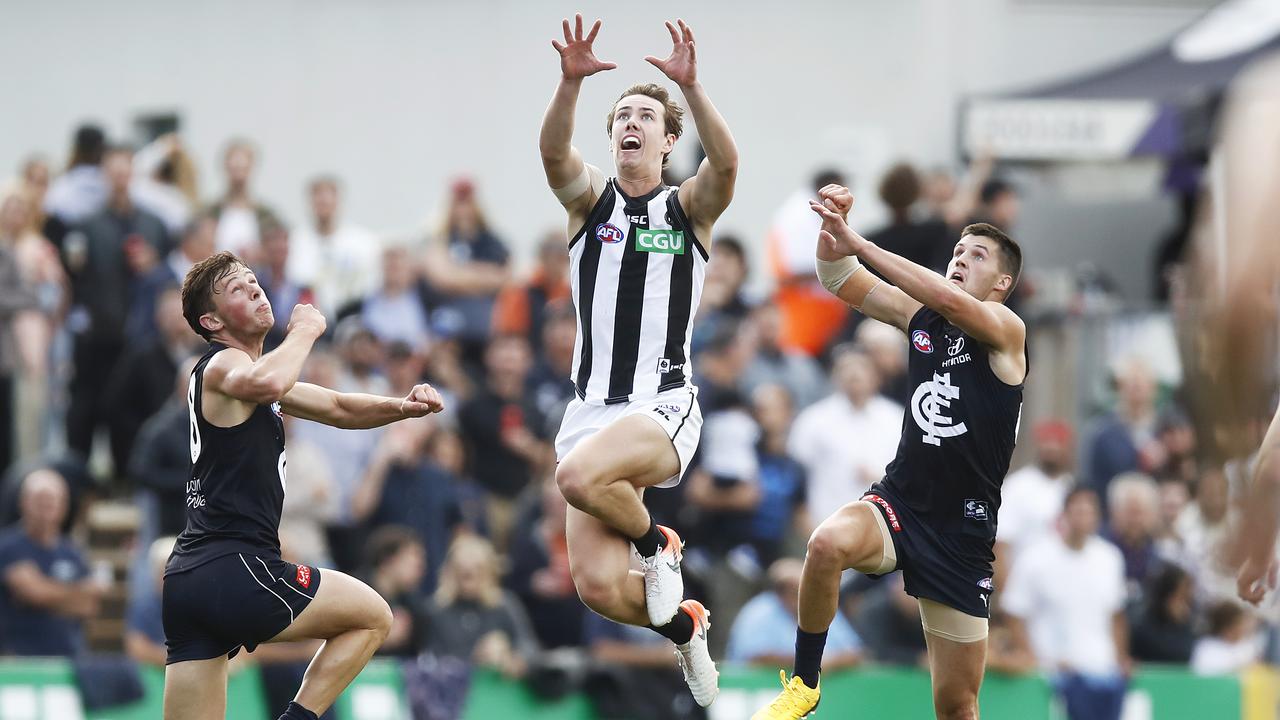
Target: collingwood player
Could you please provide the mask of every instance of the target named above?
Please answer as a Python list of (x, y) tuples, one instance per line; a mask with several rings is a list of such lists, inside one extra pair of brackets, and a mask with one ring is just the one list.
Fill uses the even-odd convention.
[(275, 351), (263, 354), (263, 341), (274, 322), (272, 308), (251, 270), (232, 254), (225, 251), (195, 265), (186, 276), (182, 290), (183, 312), (191, 328), (209, 342), (209, 350), (194, 367), (188, 393), (192, 471), (186, 492), (187, 523), (168, 562), (163, 587), (163, 619), (167, 648), (164, 705), (165, 720), (221, 720), (226, 712), (227, 661), (242, 648), (251, 653), (261, 643), (316, 639), (325, 641), (309, 665), (297, 695), (280, 720), (312, 720), (325, 712), (383, 642), (392, 624), (388, 604), (367, 585), (340, 572), (282, 561), (278, 531), (286, 485), (286, 460), (282, 413), (343, 428), (370, 428), (442, 410), (440, 395), (428, 385), (417, 385), (405, 399), (340, 393), (296, 380), (313, 343), (325, 330), (325, 318), (309, 304), (293, 308), (285, 339)]
[[(683, 599), (681, 540), (672, 529), (656, 525), (641, 500), (645, 487), (677, 485), (696, 450), (702, 421), (689, 362), (691, 327), (703, 286), (712, 225), (731, 201), (739, 157), (730, 131), (698, 80), (694, 32), (682, 21), (666, 24), (674, 47), (667, 59), (645, 58), (680, 87), (706, 153), (696, 175), (677, 187), (663, 185), (662, 171), (682, 129), (682, 110), (659, 84), (639, 84), (626, 89), (610, 110), (606, 127), (617, 175), (606, 180), (601, 170), (585, 163), (572, 142), (576, 101), (584, 78), (617, 65), (597, 59), (591, 46), (602, 24), (598, 19), (585, 36), (580, 14), (572, 27), (563, 21), (564, 42), (551, 41), (560, 56), (562, 76), (541, 127), (540, 151), (548, 183), (568, 214), (572, 295), (579, 320), (573, 374), (577, 397), (569, 405), (556, 440), (558, 485), (569, 504), (567, 533), (571, 570), (579, 596), (593, 611), (620, 623), (651, 627), (677, 644), (677, 658), (696, 702), (707, 707), (718, 692), (718, 674), (707, 650), (708, 611), (698, 602)], [(643, 573), (630, 570), (631, 546), (642, 557)]]
[[(1027, 368), (1024, 323), (1003, 304), (1021, 273), (1021, 250), (1015, 242), (994, 226), (976, 223), (963, 229), (944, 277), (874, 245), (853, 231), (845, 220), (854, 200), (845, 187), (827, 186), (812, 207), (823, 219), (817, 254), (818, 278), (829, 291), (866, 315), (900, 328), (910, 340), (909, 379), (913, 392), (896, 457), (862, 499), (840, 508), (815, 530), (809, 541), (800, 590), (794, 676), (788, 681), (783, 670), (783, 691), (774, 702), (754, 715), (755, 720), (787, 720), (809, 716), (820, 699), (819, 671), (826, 632), (836, 612), (841, 571), (849, 568), (876, 576), (902, 569), (906, 592), (917, 598), (928, 647), (935, 712), (939, 718), (977, 718), (977, 697), (984, 670), (994, 543), (1000, 489), (1014, 446)], [(874, 266), (886, 279), (881, 281), (858, 262)]]

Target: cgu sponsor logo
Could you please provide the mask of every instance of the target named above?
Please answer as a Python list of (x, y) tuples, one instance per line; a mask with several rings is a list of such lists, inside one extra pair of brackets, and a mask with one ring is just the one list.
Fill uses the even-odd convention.
[(685, 254), (685, 243), (682, 231), (676, 231), (664, 229), (652, 230), (654, 229), (636, 228), (636, 236), (635, 249), (638, 252), (661, 253), (666, 254), (681, 255)]

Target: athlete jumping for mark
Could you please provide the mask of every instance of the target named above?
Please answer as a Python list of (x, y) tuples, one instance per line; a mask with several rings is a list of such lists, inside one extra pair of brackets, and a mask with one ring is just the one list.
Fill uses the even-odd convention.
[(367, 585), (340, 572), (292, 564), (282, 560), (278, 532), (286, 486), (286, 459), (282, 413), (342, 428), (370, 428), (443, 410), (440, 395), (429, 385), (416, 385), (405, 399), (343, 393), (296, 381), (314, 342), (325, 330), (324, 316), (309, 304), (293, 308), (285, 339), (276, 350), (263, 354), (263, 341), (274, 322), (271, 306), (252, 271), (233, 255), (225, 251), (195, 265), (186, 276), (182, 290), (184, 316), (194, 331), (211, 343), (193, 370), (188, 393), (192, 471), (186, 490), (187, 522), (164, 571), (163, 620), (168, 652), (163, 713), (165, 720), (221, 720), (226, 714), (227, 661), (242, 648), (251, 653), (259, 643), (317, 639), (324, 641), (307, 669), (299, 690), (280, 720), (313, 720), (326, 711), (384, 641), (393, 620), (387, 603)]
[[(557, 438), (557, 482), (569, 505), (567, 533), (571, 570), (580, 598), (594, 611), (619, 623), (652, 627), (677, 645), (677, 657), (696, 702), (707, 707), (718, 693), (718, 674), (705, 645), (709, 613), (698, 601), (683, 599), (681, 540), (673, 530), (655, 524), (641, 500), (645, 487), (677, 485), (696, 450), (702, 421), (690, 365), (691, 324), (701, 295), (713, 223), (731, 202), (739, 157), (730, 131), (698, 80), (694, 32), (681, 20), (666, 24), (674, 47), (667, 59), (645, 58), (680, 87), (707, 154), (696, 174), (676, 188), (663, 185), (662, 171), (682, 129), (682, 110), (659, 84), (637, 84), (625, 90), (609, 112), (607, 128), (617, 176), (606, 181), (600, 170), (585, 163), (572, 142), (575, 106), (583, 78), (617, 66), (597, 59), (591, 47), (602, 24), (598, 19), (586, 34), (579, 14), (573, 26), (563, 20), (564, 42), (551, 41), (560, 56), (562, 76), (541, 127), (540, 150), (548, 183), (568, 213), (572, 295), (579, 320), (573, 374), (577, 396), (568, 407)], [(632, 544), (642, 558), (643, 572), (630, 571)]]
[[(827, 289), (864, 314), (902, 329), (910, 340), (909, 381), (914, 390), (896, 457), (862, 499), (840, 508), (816, 529), (809, 541), (800, 591), (794, 674), (772, 704), (753, 715), (754, 720), (790, 720), (810, 716), (820, 699), (820, 664), (827, 630), (836, 612), (840, 573), (849, 568), (875, 576), (902, 569), (906, 591), (918, 599), (929, 654), (935, 712), (938, 718), (977, 718), (977, 697), (984, 670), (995, 530), (1001, 483), (1007, 471), (1015, 441), (1026, 372), (1025, 325), (1004, 303), (1021, 273), (1021, 250), (1015, 242), (994, 226), (979, 223), (964, 228), (944, 277), (876, 246), (852, 230), (845, 220), (854, 200), (846, 187), (827, 185), (810, 205), (823, 219), (817, 251), (817, 276)], [(864, 270), (858, 258), (880, 270), (887, 282)]]

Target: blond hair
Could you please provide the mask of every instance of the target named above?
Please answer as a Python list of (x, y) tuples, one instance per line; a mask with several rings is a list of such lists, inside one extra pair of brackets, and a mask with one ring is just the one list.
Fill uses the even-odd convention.
[(499, 581), (499, 559), (491, 543), (482, 537), (471, 534), (464, 534), (457, 537), (450, 547), (440, 573), (437, 590), (434, 595), (435, 602), (442, 607), (450, 606), (459, 599), (459, 582), (457, 575), (460, 565), (475, 565), (484, 575), (484, 585), (477, 600), (481, 605), (492, 608), (500, 605), (502, 601), (502, 591)]

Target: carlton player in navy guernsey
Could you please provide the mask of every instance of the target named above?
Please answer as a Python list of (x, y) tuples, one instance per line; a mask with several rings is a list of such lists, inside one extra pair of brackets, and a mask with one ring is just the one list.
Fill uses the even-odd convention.
[[(610, 110), (606, 128), (617, 176), (606, 180), (601, 170), (585, 163), (572, 142), (576, 102), (583, 78), (617, 66), (597, 59), (591, 47), (602, 24), (598, 21), (585, 33), (581, 16), (563, 22), (563, 42), (551, 41), (560, 56), (562, 76), (541, 127), (540, 150), (548, 183), (568, 214), (571, 291), (579, 320), (573, 374), (577, 397), (569, 405), (556, 440), (558, 485), (569, 504), (567, 534), (571, 571), (580, 597), (593, 611), (620, 623), (651, 627), (676, 644), (678, 660), (696, 702), (709, 706), (718, 692), (718, 674), (707, 650), (708, 612), (698, 601), (683, 599), (681, 540), (672, 529), (656, 525), (642, 502), (643, 488), (678, 484), (696, 449), (702, 423), (690, 363), (691, 330), (703, 284), (713, 223), (730, 203), (737, 172), (737, 150), (729, 130), (698, 80), (694, 32), (682, 21), (666, 24), (673, 46), (667, 59), (645, 58), (680, 87), (706, 153), (696, 175), (675, 188), (663, 184), (662, 171), (682, 131), (682, 110), (659, 84), (638, 84), (626, 90)], [(643, 573), (629, 570), (632, 545), (643, 559)]]
[(227, 661), (242, 648), (250, 652), (260, 643), (316, 639), (325, 640), (310, 664), (294, 701), (280, 720), (312, 720), (326, 711), (386, 638), (392, 619), (387, 603), (367, 585), (337, 571), (296, 565), (282, 560), (278, 530), (288, 481), (282, 413), (343, 428), (369, 428), (442, 410), (440, 395), (428, 385), (417, 385), (405, 399), (339, 392), (297, 381), (305, 359), (326, 326), (324, 317), (309, 304), (293, 308), (285, 339), (275, 351), (263, 354), (263, 340), (274, 323), (273, 310), (252, 271), (233, 255), (224, 251), (192, 267), (182, 287), (183, 313), (193, 330), (210, 342), (209, 350), (194, 367), (188, 393), (192, 471), (186, 490), (187, 523), (166, 566), (163, 590), (163, 619), (168, 653), (164, 697), (165, 720), (201, 720), (225, 717)]
[[(800, 591), (795, 671), (776, 700), (753, 716), (756, 720), (793, 719), (811, 715), (820, 698), (819, 670), (826, 633), (837, 609), (840, 573), (848, 567), (875, 576), (902, 570), (906, 591), (918, 599), (929, 652), (935, 711), (938, 718), (975, 718), (985, 662), (994, 542), (1001, 487), (1014, 447), (1028, 365), (1024, 323), (1003, 304), (1021, 274), (1021, 249), (994, 225), (976, 224), (963, 229), (944, 277), (874, 245), (853, 231), (845, 221), (854, 201), (847, 188), (828, 185), (810, 205), (823, 219), (817, 254), (818, 278), (828, 290), (865, 314), (904, 330), (910, 344), (908, 376), (912, 394), (896, 457), (862, 499), (835, 511), (810, 537)], [(878, 269), (886, 281), (865, 270), (859, 259)]]

